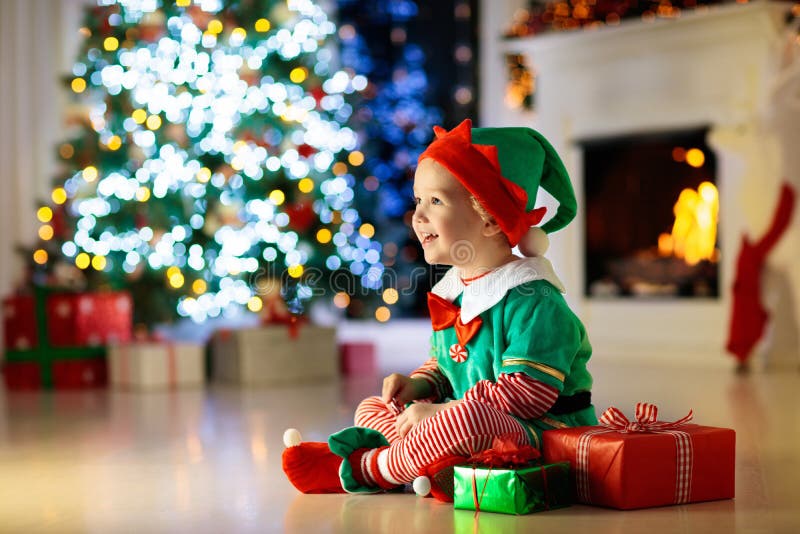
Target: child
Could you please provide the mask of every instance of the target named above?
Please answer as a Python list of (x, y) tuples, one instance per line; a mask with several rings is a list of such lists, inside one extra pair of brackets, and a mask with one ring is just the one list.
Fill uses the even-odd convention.
[[(547, 246), (546, 234), (564, 227), (575, 215), (576, 205), (571, 183), (557, 153), (539, 133), (527, 128), (472, 128), (468, 119), (450, 132), (435, 127), (436, 139), (420, 157), (414, 181), (415, 209), (412, 226), (423, 247), (426, 263), (453, 265), (428, 296), (433, 329), (431, 358), (409, 376), (393, 374), (384, 380), (382, 396), (365, 399), (356, 410), (355, 425), (329, 437), (328, 443), (305, 443), (285, 449), (282, 463), (289, 479), (302, 493), (366, 493), (391, 489), (414, 480), (419, 474), (431, 474), (435, 496), (448, 498), (446, 488), (437, 487), (438, 475), (475, 453), (491, 447), (495, 436), (540, 448), (541, 431), (551, 428), (597, 424), (590, 398), (592, 379), (585, 367), (592, 351), (584, 328), (560, 295), (564, 290), (549, 261), (541, 257)], [(542, 220), (546, 208), (532, 209), (540, 186), (560, 202), (556, 213), (540, 228), (531, 228)], [(516, 245), (528, 258), (522, 259), (511, 252)]]

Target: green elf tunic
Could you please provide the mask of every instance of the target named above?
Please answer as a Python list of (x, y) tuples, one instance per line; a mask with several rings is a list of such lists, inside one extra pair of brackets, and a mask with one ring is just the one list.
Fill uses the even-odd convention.
[(482, 379), (495, 382), (501, 373), (523, 373), (558, 390), (562, 408), (577, 398), (584, 399), (583, 406), (574, 411), (554, 413), (549, 412), (537, 419), (526, 420), (515, 417), (527, 430), (532, 444), (539, 447), (542, 431), (555, 428), (598, 424), (594, 408), (588, 399), (593, 379), (585, 366), (592, 352), (585, 328), (568, 306), (562, 295), (564, 288), (548, 260), (542, 257), (533, 257), (510, 262), (465, 286), (453, 268), (432, 288), (433, 293), (460, 307), (461, 320), (465, 325), (478, 316), (482, 321), (480, 328), (462, 348), (453, 325), (432, 334), (432, 354), (437, 360), (439, 371), (449, 383), (452, 398), (460, 400), (469, 389)]

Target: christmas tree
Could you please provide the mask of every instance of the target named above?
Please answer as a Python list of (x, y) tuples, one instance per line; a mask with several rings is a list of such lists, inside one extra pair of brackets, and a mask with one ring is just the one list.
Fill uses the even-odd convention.
[[(87, 12), (80, 55), (67, 81), (76, 99), (69, 115), (69, 139), (58, 148), (64, 168), (52, 191), (52, 201), (39, 209), (41, 245), (31, 254), (37, 284), (130, 288), (134, 298), (136, 323), (148, 324), (173, 319), (176, 313), (198, 321), (247, 308), (255, 312), (273, 304), (278, 289), (291, 312), (301, 312), (303, 303), (320, 294), (380, 296), (384, 274), (381, 245), (374, 239), (375, 228), (356, 207), (355, 190), (368, 177), (364, 153), (359, 150), (359, 118), (352, 112), (369, 88), (368, 78), (338, 66), (333, 39), (338, 29), (324, 11), (310, 0), (101, 0)], [(361, 205), (375, 205), (375, 186), (359, 187)], [(372, 313), (362, 297), (359, 302), (364, 315)]]
[[(383, 247), (383, 263), (387, 270), (386, 287), (383, 297), (387, 304), (396, 304), (394, 314), (416, 315), (427, 308), (425, 296), (430, 284), (429, 268), (422, 260), (421, 248), (412, 231), (409, 218), (413, 210), (413, 169), (418, 158), (433, 138), (433, 125), (445, 124), (442, 110), (435, 105), (426, 67), (427, 58), (423, 47), (409, 36), (418, 20), (419, 8), (414, 1), (373, 2), (366, 0), (338, 0), (342, 62), (355, 71), (369, 76), (371, 92), (356, 113), (364, 127), (364, 151), (368, 156), (365, 163), (368, 175), (362, 185), (363, 189), (375, 193), (377, 197), (368, 213), (378, 229)], [(359, 307), (358, 299), (349, 299), (350, 307)]]

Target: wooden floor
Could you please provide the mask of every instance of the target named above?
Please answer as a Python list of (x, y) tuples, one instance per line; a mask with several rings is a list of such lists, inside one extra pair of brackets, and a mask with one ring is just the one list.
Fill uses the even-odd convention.
[(719, 369), (652, 367), (615, 363), (593, 364), (597, 409), (613, 404), (630, 414), (636, 401), (657, 402), (664, 419), (678, 418), (694, 408), (696, 423), (735, 428), (737, 434), (736, 499), (628, 512), (581, 506), (521, 517), (454, 511), (451, 506), (407, 494), (362, 496), (298, 494), (284, 478), (280, 468), (283, 430), (288, 427), (300, 428), (306, 440), (324, 440), (328, 434), (350, 424), (353, 408), (362, 397), (378, 389), (378, 378), (353, 380), (334, 385), (252, 390), (215, 386), (204, 391), (145, 393), (106, 391), (48, 394), (0, 394), (0, 532), (28, 533), (223, 532), (359, 533), (386, 532), (591, 532), (595, 534), (610, 532), (800, 532), (800, 373), (736, 375)]

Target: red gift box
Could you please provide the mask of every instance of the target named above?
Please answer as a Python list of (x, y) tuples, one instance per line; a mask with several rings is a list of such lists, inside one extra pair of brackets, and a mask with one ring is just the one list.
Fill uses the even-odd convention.
[(28, 390), (39, 389), (41, 386), (41, 375), (39, 363), (31, 362), (5, 362), (3, 366), (3, 376), (7, 389), (12, 390)]
[[(52, 381), (54, 389), (79, 389), (101, 387), (107, 385), (107, 372), (106, 361), (101, 358), (90, 358), (88, 359), (65, 359), (52, 362)], [(48, 364), (29, 361), (20, 361), (16, 362), (6, 362), (3, 370), (6, 387), (10, 390), (34, 390), (42, 388), (42, 365)]]
[[(107, 375), (104, 344), (130, 341), (132, 334), (132, 299), (128, 293), (112, 292), (77, 294), (54, 294), (45, 289), (35, 288), (33, 296), (18, 296), (5, 299), (3, 308), (7, 349), (3, 366), (5, 383), (9, 389), (29, 389), (46, 388), (69, 389), (104, 386), (107, 382)], [(32, 343), (26, 343), (27, 337), (32, 337)]]
[(102, 358), (95, 358), (91, 359), (66, 359), (53, 362), (52, 366), (53, 384), (56, 389), (81, 389), (101, 387), (107, 385), (107, 367), (106, 360)]
[(350, 376), (363, 376), (376, 374), (377, 370), (374, 344), (367, 342), (344, 342), (339, 345), (340, 365), (340, 371), (343, 375)]
[(636, 420), (631, 422), (616, 408), (609, 408), (600, 419), (601, 426), (581, 427), (552, 430), (543, 433), (543, 450), (546, 463), (565, 461), (571, 462), (578, 502), (622, 509), (631, 509), (732, 498), (734, 494), (735, 431), (729, 429), (687, 424), (692, 417), (691, 413), (679, 421), (672, 423), (657, 420), (657, 408), (652, 404), (638, 403), (636, 409)]
[(35, 312), (35, 298), (31, 295), (18, 295), (3, 299), (4, 343), (4, 347), (9, 350), (25, 350), (34, 348), (38, 345)]
[(129, 342), (132, 336), (132, 301), (129, 293), (119, 292), (107, 292), (102, 293), (70, 294), (54, 294), (49, 297), (46, 304), (49, 342), (53, 347), (87, 346), (97, 346), (117, 342)]

